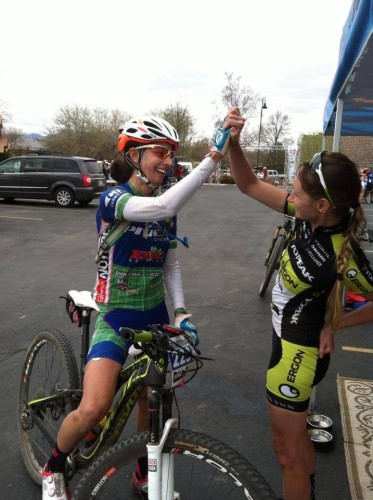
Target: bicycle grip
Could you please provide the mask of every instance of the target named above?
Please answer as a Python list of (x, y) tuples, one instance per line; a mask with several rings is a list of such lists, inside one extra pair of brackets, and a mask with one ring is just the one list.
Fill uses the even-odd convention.
[(128, 340), (133, 342), (134, 343), (140, 342), (149, 343), (153, 341), (153, 336), (152, 332), (146, 331), (136, 331), (132, 329), (125, 327), (121, 327), (119, 330), (125, 340)]

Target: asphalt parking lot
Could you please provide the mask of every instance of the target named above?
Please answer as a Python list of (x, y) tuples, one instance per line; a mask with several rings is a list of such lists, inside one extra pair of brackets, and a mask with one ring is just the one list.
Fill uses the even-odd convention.
[[(199, 327), (202, 353), (215, 359), (206, 363), (195, 379), (180, 392), (178, 398), (182, 413), (182, 427), (203, 431), (225, 442), (240, 452), (256, 466), (280, 497), (281, 492), (280, 473), (272, 449), (266, 409), (264, 381), (271, 345), (270, 292), (262, 300), (257, 294), (264, 270), (263, 261), (275, 227), (281, 220), (281, 216), (242, 195), (235, 186), (204, 185), (179, 215), (179, 237), (188, 236), (191, 248), (179, 250), (187, 305), (193, 315), (192, 321)], [(1, 299), (2, 303), (0, 385), (2, 408), (0, 415), (1, 426), (0, 485), (1, 497), (7, 499), (36, 499), (41, 497), (40, 489), (29, 479), (21, 459), (16, 432), (16, 402), (21, 366), (27, 345), (36, 333), (47, 326), (64, 331), (76, 347), (79, 341), (78, 330), (69, 322), (63, 302), (58, 298), (71, 289), (92, 289), (95, 275), (95, 220), (96, 202), (87, 207), (76, 206), (71, 209), (61, 209), (48, 202), (17, 201), (10, 205), (0, 200)], [(327, 377), (316, 390), (316, 408), (334, 420), (334, 445), (331, 451), (317, 454), (317, 500), (351, 500), (345, 463), (336, 381), (337, 374), (348, 377), (373, 379), (371, 354), (341, 349), (344, 345), (373, 349), (373, 326), (369, 326), (338, 334), (336, 348)]]

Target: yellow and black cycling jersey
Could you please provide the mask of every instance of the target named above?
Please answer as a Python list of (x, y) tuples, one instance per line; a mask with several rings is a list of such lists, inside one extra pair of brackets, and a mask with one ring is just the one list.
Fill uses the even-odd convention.
[[(343, 244), (343, 224), (330, 227), (319, 226), (313, 232), (310, 222), (296, 219), (294, 237), (289, 242), (280, 259), (279, 271), (272, 294), (272, 320), (276, 334), (286, 340), (301, 345), (313, 347), (318, 347), (320, 331), (324, 324), (327, 300), (337, 278), (336, 258)], [(356, 246), (341, 279), (348, 290), (364, 295), (373, 292), (373, 272), (368, 259), (360, 246)], [(294, 206), (289, 201), (285, 208), (285, 214), (294, 215)]]

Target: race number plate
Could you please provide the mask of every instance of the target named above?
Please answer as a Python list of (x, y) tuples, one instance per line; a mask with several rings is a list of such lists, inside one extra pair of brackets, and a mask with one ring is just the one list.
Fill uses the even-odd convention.
[[(175, 348), (175, 352), (169, 353), (169, 360), (171, 369), (172, 381), (172, 387), (175, 387), (179, 385), (182, 385), (184, 376), (187, 372), (188, 368), (188, 364), (192, 361), (192, 356), (187, 353), (193, 354), (194, 350), (188, 341), (182, 335), (171, 338), (172, 342), (176, 344)], [(179, 350), (178, 348), (182, 348)]]

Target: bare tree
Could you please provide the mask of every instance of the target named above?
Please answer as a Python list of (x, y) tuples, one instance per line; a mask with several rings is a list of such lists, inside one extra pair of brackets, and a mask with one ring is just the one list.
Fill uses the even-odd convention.
[(57, 114), (54, 127), (48, 130), (49, 134), (45, 140), (46, 146), (49, 150), (62, 153), (69, 154), (88, 156), (99, 159), (105, 159), (110, 160), (116, 155), (117, 145), (117, 139), (120, 125), (129, 119), (129, 115), (116, 109), (110, 111), (103, 108), (96, 108), (92, 111), (85, 107), (80, 107), (76, 105), (71, 107), (67, 106), (60, 109)]
[(4, 125), (4, 123), (11, 120), (12, 116), (8, 111), (8, 106), (6, 102), (2, 99), (0, 99), (0, 122), (2, 122), (3, 127)]
[(184, 156), (188, 155), (194, 140), (195, 134), (195, 119), (191, 114), (188, 108), (179, 102), (175, 103), (177, 104), (167, 106), (165, 109), (155, 110), (151, 114), (158, 116), (168, 121), (178, 132), (180, 140), (180, 155)]
[[(247, 84), (246, 86), (241, 84), (241, 76), (236, 76), (232, 73), (225, 73), (226, 79), (226, 83), (221, 92), (221, 99), (222, 105), (218, 105), (215, 101), (214, 104), (216, 109), (214, 118), (216, 126), (220, 122), (229, 108), (235, 107), (239, 107), (241, 114), (246, 118), (252, 117), (256, 112), (259, 100), (259, 95), (254, 93), (254, 92)], [(257, 139), (255, 132), (250, 132), (246, 126), (241, 133), (241, 144), (246, 148), (254, 145)]]
[(22, 129), (20, 129), (13, 127), (8, 127), (4, 129), (4, 134), (7, 138), (9, 143), (9, 149), (14, 149), (18, 147), (18, 143), (20, 138), (22, 137), (23, 133)]
[(264, 126), (262, 126), (261, 137), (262, 140), (266, 145), (271, 146), (284, 145), (285, 141), (289, 141), (288, 135), (290, 127), (290, 121), (288, 115), (284, 114), (280, 111), (276, 111), (274, 114), (270, 115)]
[(234, 107), (239, 107), (241, 114), (246, 118), (252, 117), (256, 110), (259, 97), (249, 86), (241, 86), (241, 76), (235, 77), (233, 73), (225, 73), (226, 79), (226, 84), (222, 90), (222, 102), (226, 109)]

